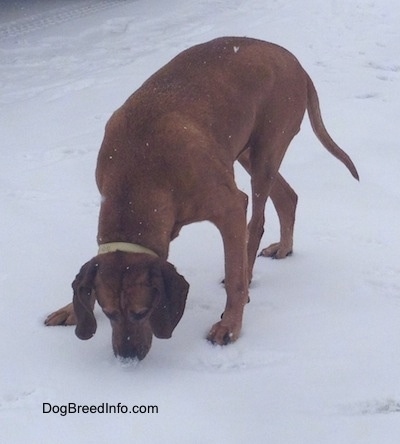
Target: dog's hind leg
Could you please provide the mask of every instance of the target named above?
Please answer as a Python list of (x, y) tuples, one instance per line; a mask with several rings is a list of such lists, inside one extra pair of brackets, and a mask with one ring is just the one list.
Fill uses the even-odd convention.
[[(295, 192), (281, 175), (278, 173), (272, 185), (270, 197), (278, 216), (280, 224), (280, 238), (279, 242), (274, 243), (265, 248), (260, 252), (259, 256), (270, 257), (277, 259), (281, 259), (286, 257), (292, 253), (293, 247), (293, 235), (296, 209), (298, 198)], [(251, 176), (249, 149), (242, 153), (238, 159), (239, 162)]]
[[(265, 137), (259, 137), (257, 141), (250, 147), (250, 165), (252, 196), (252, 213), (248, 228), (249, 235), (248, 244), (248, 255), (249, 277), (251, 279), (254, 264), (261, 238), (264, 232), (265, 214), (265, 207), (267, 199), (273, 193), (275, 199), (280, 193), (280, 189), (272, 193), (273, 187), (276, 183), (279, 187), (287, 183), (284, 181), (275, 182), (279, 177), (278, 171), (283, 158), (290, 143), (297, 131), (288, 131), (280, 131), (266, 132)], [(286, 225), (286, 218), (282, 204), (281, 199), (275, 200), (283, 221)], [(291, 223), (287, 223), (290, 230)]]
[(272, 244), (265, 248), (260, 252), (259, 256), (270, 257), (277, 259), (281, 259), (286, 257), (292, 253), (293, 249), (293, 235), (297, 202), (299, 197), (280, 174), (278, 174), (274, 182), (271, 190), (270, 197), (277, 212), (280, 224), (280, 241)]

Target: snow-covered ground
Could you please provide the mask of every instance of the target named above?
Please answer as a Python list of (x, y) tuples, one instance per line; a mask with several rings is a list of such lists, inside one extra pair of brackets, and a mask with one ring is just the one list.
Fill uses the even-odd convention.
[[(0, 2), (0, 244), (1, 319), (0, 442), (84, 443), (145, 443), (398, 444), (400, 437), (400, 153), (400, 7), (397, 0), (176, 0), (28, 1)], [(281, 171), (300, 195), (293, 256), (281, 262), (258, 258), (241, 339), (225, 348), (212, 346), (203, 338), (224, 307), (222, 246), (217, 230), (207, 222), (186, 227), (172, 246), (170, 259), (191, 284), (186, 311), (171, 340), (155, 340), (148, 357), (137, 365), (120, 363), (112, 354), (109, 322), (97, 310), (99, 329), (92, 341), (78, 341), (72, 328), (46, 328), (42, 322), (48, 313), (71, 300), (70, 283), (82, 264), (94, 255), (99, 200), (94, 180), (95, 161), (107, 118), (149, 75), (185, 47), (223, 35), (246, 35), (278, 43), (294, 52), (313, 79), (319, 91), (325, 123), (336, 141), (351, 155), (360, 172), (361, 183), (354, 181), (346, 169), (320, 146), (306, 119), (285, 159)], [(67, 414), (43, 413), (43, 407), (69, 404), (94, 405), (158, 406), (158, 413), (128, 414), (85, 413)], [(267, 209), (268, 224), (263, 247), (278, 238), (278, 225), (272, 206)], [(240, 188), (248, 190), (247, 176), (238, 169)]]

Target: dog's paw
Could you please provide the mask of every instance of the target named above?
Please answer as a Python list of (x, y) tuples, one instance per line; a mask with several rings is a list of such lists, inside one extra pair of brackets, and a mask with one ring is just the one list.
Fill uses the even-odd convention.
[(216, 345), (226, 345), (232, 342), (236, 341), (239, 336), (240, 328), (233, 328), (225, 324), (223, 320), (222, 320), (214, 324), (209, 333), (207, 337), (207, 340)]
[(76, 325), (77, 322), (72, 302), (64, 307), (54, 312), (47, 317), (43, 323), (47, 326), (53, 326), (64, 325), (62, 326), (71, 325)]
[(259, 256), (266, 257), (270, 257), (274, 259), (282, 259), (292, 254), (292, 246), (288, 247), (283, 245), (279, 242), (278, 243), (274, 243), (269, 246), (265, 248), (260, 252)]

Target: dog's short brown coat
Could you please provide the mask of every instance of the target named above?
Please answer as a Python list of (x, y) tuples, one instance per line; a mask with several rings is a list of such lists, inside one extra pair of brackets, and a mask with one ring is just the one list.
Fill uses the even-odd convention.
[[(102, 198), (98, 231), (98, 243), (124, 242), (142, 245), (157, 253), (158, 258), (142, 253), (113, 252), (96, 256), (82, 267), (73, 284), (74, 295), (73, 302), (49, 316), (46, 321), (47, 325), (70, 324), (77, 323), (76, 332), (81, 339), (91, 338), (97, 328), (92, 308), (96, 299), (110, 320), (113, 330), (113, 347), (116, 355), (142, 359), (149, 350), (152, 336), (169, 337), (182, 316), (189, 285), (167, 261), (170, 242), (178, 235), (182, 226), (198, 221), (208, 220), (216, 225), (222, 236), (225, 254), (225, 284), (227, 299), (223, 317), (209, 331), (208, 340), (221, 345), (237, 339), (241, 330), (244, 307), (248, 300), (248, 288), (256, 255), (263, 232), (265, 203), (269, 195), (276, 208), (281, 224), (281, 240), (263, 251), (262, 255), (284, 257), (292, 251), (294, 222), (297, 196), (278, 172), (282, 160), (290, 142), (299, 130), (306, 108), (315, 133), (324, 146), (347, 166), (354, 177), (358, 178), (357, 171), (349, 157), (331, 139), (322, 123), (316, 91), (310, 78), (293, 55), (277, 45), (249, 38), (225, 37), (195, 46), (181, 53), (147, 80), (112, 116), (107, 124), (97, 163), (96, 179)], [(251, 175), (252, 199), (252, 214), (250, 222), (246, 227), (247, 196), (235, 185), (233, 165), (237, 159)]]

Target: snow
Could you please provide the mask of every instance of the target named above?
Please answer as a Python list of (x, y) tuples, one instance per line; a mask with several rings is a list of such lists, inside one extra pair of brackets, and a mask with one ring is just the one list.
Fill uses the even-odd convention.
[[(173, 443), (266, 443), (277, 444), (398, 443), (400, 432), (400, 256), (399, 120), (400, 102), (400, 9), (397, 0), (302, 0), (243, 0), (97, 1), (22, 1), (2, 2), (0, 16), (1, 238), (0, 278), (2, 293), (0, 392), (0, 437), (2, 442)], [(72, 328), (47, 328), (42, 324), (46, 314), (71, 301), (70, 283), (82, 264), (94, 256), (99, 198), (94, 181), (95, 160), (108, 116), (151, 74), (182, 49), (221, 35), (246, 35), (278, 43), (292, 51), (311, 75), (318, 90), (325, 122), (334, 139), (348, 152), (360, 171), (361, 183), (354, 181), (346, 169), (320, 146), (306, 119), (283, 162), (282, 172), (299, 195), (294, 255), (282, 262), (258, 258), (241, 338), (227, 347), (213, 347), (204, 339), (209, 327), (218, 319), (224, 305), (222, 244), (217, 230), (207, 222), (186, 227), (171, 248), (170, 260), (191, 284), (186, 311), (171, 340), (155, 340), (148, 356), (138, 364), (118, 361), (112, 354), (109, 322), (97, 309), (98, 331), (91, 341), (78, 341)], [(42, 413), (44, 402), (58, 407), (71, 403), (79, 405), (157, 405), (157, 414)], [(278, 223), (272, 207), (267, 208), (268, 224), (262, 247), (278, 239)], [(242, 190), (250, 189), (246, 175), (238, 168), (237, 180)]]

